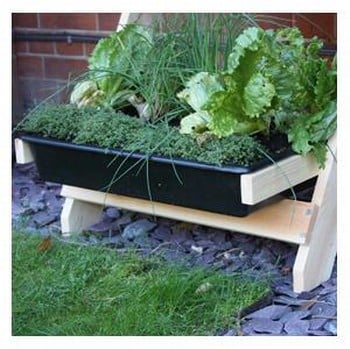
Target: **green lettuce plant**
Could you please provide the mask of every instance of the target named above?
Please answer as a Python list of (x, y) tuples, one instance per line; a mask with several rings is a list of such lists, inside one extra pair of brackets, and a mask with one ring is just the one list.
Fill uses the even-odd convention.
[(132, 80), (130, 77), (140, 75), (145, 68), (145, 57), (152, 47), (153, 43), (153, 35), (151, 30), (145, 27), (134, 24), (128, 24), (121, 31), (115, 32), (98, 42), (89, 59), (89, 70), (83, 81), (76, 84), (71, 95), (71, 103), (81, 106), (87, 105), (108, 107), (117, 109), (128, 104), (136, 105), (142, 104), (143, 100), (138, 101), (135, 96), (135, 91)]
[[(186, 102), (194, 109), (195, 113), (187, 116), (182, 120), (181, 132), (194, 134), (198, 133), (198, 115), (205, 115), (200, 125), (200, 131), (206, 130), (219, 137), (226, 137), (232, 134), (245, 135), (260, 132), (267, 134), (276, 131), (286, 133), (294, 151), (301, 154), (313, 152), (321, 166), (324, 165), (326, 153), (326, 142), (336, 129), (336, 60), (329, 66), (327, 61), (318, 55), (323, 43), (315, 37), (308, 43), (297, 28), (286, 28), (274, 30), (264, 30), (255, 26), (245, 30), (237, 39), (232, 51), (227, 59), (227, 69), (215, 74), (207, 74), (202, 78), (204, 73), (200, 73), (190, 79), (184, 90), (177, 94), (178, 98)], [(193, 100), (201, 99), (200, 105), (193, 106)]]

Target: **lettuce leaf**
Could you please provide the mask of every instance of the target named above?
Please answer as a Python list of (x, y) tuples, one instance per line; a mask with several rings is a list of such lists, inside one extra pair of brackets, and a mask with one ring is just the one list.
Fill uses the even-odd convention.
[(215, 93), (210, 99), (205, 108), (208, 112), (210, 116), (210, 120), (208, 127), (214, 134), (220, 137), (225, 137), (231, 135), (231, 134), (244, 135), (250, 134), (264, 130), (266, 127), (265, 121), (261, 119), (252, 119), (243, 112), (242, 105), (242, 98), (239, 93), (235, 93), (232, 89), (227, 91), (220, 91)]
[(205, 106), (213, 94), (219, 91), (223, 91), (223, 88), (217, 77), (206, 72), (200, 72), (188, 80), (185, 86), (185, 89), (179, 92), (176, 96), (181, 100), (187, 102), (195, 112), (183, 117), (180, 124), (180, 133), (187, 134), (193, 134), (200, 133), (206, 130), (211, 118), (209, 114), (205, 109)]
[(205, 111), (199, 111), (188, 115), (183, 118), (182, 119), (180, 123), (180, 133), (183, 134), (190, 134), (201, 133), (207, 130), (207, 127), (210, 120), (210, 118), (209, 114)]
[(273, 84), (264, 76), (260, 73), (254, 73), (251, 77), (244, 89), (243, 100), (243, 109), (246, 115), (253, 117), (258, 117), (271, 106), (271, 101), (275, 94), (275, 88)]
[(262, 29), (256, 27), (252, 27), (246, 29), (241, 35), (237, 37), (236, 41), (236, 45), (234, 47), (232, 52), (229, 56), (227, 62), (228, 69), (228, 73), (231, 74), (238, 67), (242, 64), (242, 58), (246, 55), (248, 51), (257, 51), (260, 49), (263, 38), (264, 32)]
[(235, 46), (232, 53), (228, 56), (228, 71), (222, 73), (225, 84), (225, 91), (213, 94), (205, 108), (209, 113), (212, 118), (208, 128), (220, 137), (227, 136), (231, 134), (243, 135), (250, 134), (262, 131), (268, 129), (268, 123), (263, 116), (264, 112), (271, 106), (272, 100), (275, 95), (275, 88), (263, 70), (268, 49), (265, 32), (259, 28), (248, 28), (237, 38)]
[(201, 111), (203, 107), (209, 100), (213, 93), (223, 90), (223, 88), (217, 77), (206, 72), (201, 72), (191, 77), (186, 83), (184, 90), (180, 91), (177, 95), (179, 99), (188, 103), (192, 107), (194, 111), (199, 112)]
[(319, 69), (316, 74), (316, 82), (314, 86), (315, 104), (321, 109), (326, 107), (329, 102), (336, 99), (337, 80), (336, 77), (336, 59), (334, 59), (331, 69), (330, 70), (325, 59), (321, 63)]
[(145, 27), (134, 24), (128, 24), (121, 31), (112, 33), (111, 35), (99, 41), (88, 60), (89, 64), (90, 75), (89, 79), (96, 81), (100, 90), (103, 92), (105, 104), (114, 107), (119, 106), (126, 102), (131, 93), (120, 93), (123, 91), (129, 91), (133, 87), (129, 79), (123, 78), (126, 76), (130, 77), (141, 73), (144, 68), (145, 58), (152, 47), (153, 42), (152, 33)]
[(304, 155), (312, 151), (321, 167), (324, 167), (325, 163), (327, 150), (326, 145), (327, 141), (334, 133), (336, 129), (336, 120), (337, 114), (336, 101), (330, 101), (325, 109), (310, 115), (306, 114), (295, 119), (288, 133), (288, 140), (292, 143), (292, 147), (295, 152)]
[(132, 69), (142, 70), (143, 66), (142, 64), (140, 65), (148, 51), (151, 49), (153, 40), (152, 37), (152, 33), (146, 27), (133, 24), (127, 24), (121, 31), (115, 32), (109, 36), (99, 41), (89, 58), (89, 69), (96, 72), (96, 75), (102, 78), (106, 77), (110, 73), (121, 73), (125, 74)]

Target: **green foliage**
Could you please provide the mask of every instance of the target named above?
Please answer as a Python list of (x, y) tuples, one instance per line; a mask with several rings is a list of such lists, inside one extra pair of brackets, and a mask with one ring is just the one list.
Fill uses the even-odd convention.
[(96, 112), (96, 108), (85, 108), (81, 110), (70, 105), (64, 105), (46, 104), (48, 105), (43, 105), (38, 108), (32, 113), (18, 126), (17, 130), (36, 133), (45, 137), (50, 137), (70, 141), (74, 138), (79, 130), (80, 126), (84, 121), (85, 118), (90, 118)]
[(94, 105), (98, 106), (101, 102), (101, 101), (104, 96), (103, 90), (98, 89), (98, 85), (95, 81), (87, 80), (76, 84), (72, 93), (70, 97), (70, 102), (77, 105), (78, 107), (90, 105), (94, 106)]
[(332, 100), (326, 107), (325, 109), (313, 114), (300, 116), (301, 117), (295, 119), (288, 134), (290, 143), (292, 141), (293, 150), (304, 155), (311, 151), (313, 151), (321, 164), (324, 164), (326, 160), (326, 145), (327, 141), (334, 133), (336, 129), (336, 103)]
[[(200, 268), (187, 268), (181, 265), (170, 265), (158, 257), (141, 257), (132, 252), (123, 255), (99, 246), (87, 246), (59, 242), (54, 237), (52, 249), (42, 253), (38, 252), (36, 247), (40, 241), (40, 236), (14, 232), (12, 251), (12, 291), (12, 327), (13, 335), (47, 335), (51, 336), (64, 335), (78, 336), (107, 335), (135, 336), (140, 335), (214, 335), (216, 331), (235, 326), (238, 312), (255, 302), (267, 293), (268, 289), (265, 283), (250, 280), (241, 275), (229, 276), (222, 273)], [(208, 283), (213, 287), (203, 292), (197, 291), (204, 283)]]
[[(193, 74), (200, 71), (214, 72), (226, 65), (225, 58), (232, 48), (234, 38), (241, 32), (242, 28), (254, 22), (253, 16), (245, 14), (181, 14), (165, 14), (149, 26), (143, 26), (135, 24), (128, 24), (123, 29), (100, 40), (93, 51), (89, 61), (89, 72), (82, 82), (97, 83), (98, 89), (92, 98), (83, 94), (80, 105), (92, 105), (110, 107), (117, 109), (130, 104), (136, 107), (141, 118), (153, 121), (167, 117), (176, 117), (184, 114), (187, 108), (174, 95), (182, 88), (183, 82)], [(81, 89), (78, 82), (73, 91)]]
[(231, 88), (228, 90), (218, 92), (214, 94), (207, 104), (205, 108), (208, 112), (211, 118), (208, 124), (209, 128), (214, 134), (220, 137), (226, 137), (232, 134), (241, 135), (249, 135), (265, 129), (266, 127), (264, 120), (256, 118), (249, 118), (243, 111), (243, 105), (241, 96), (235, 92), (238, 89), (231, 83)]
[(132, 88), (132, 82), (125, 78), (131, 74), (134, 76), (141, 74), (144, 69), (145, 58), (152, 47), (153, 35), (151, 31), (144, 27), (134, 24), (128, 24), (121, 31), (113, 33), (106, 38), (100, 40), (93, 51), (89, 61), (90, 79), (96, 82), (102, 92), (103, 105), (108, 106), (115, 107), (123, 105), (133, 93), (129, 90)]
[(20, 130), (48, 137), (71, 141), (80, 144), (90, 144), (108, 148), (117, 148), (132, 152), (138, 152), (148, 155), (154, 154), (200, 161), (220, 165), (231, 163), (243, 165), (248, 165), (261, 158), (262, 156), (258, 149), (263, 148), (259, 142), (248, 136), (232, 136), (225, 139), (220, 139), (212, 137), (200, 144), (196, 138), (181, 134), (176, 127), (170, 127), (166, 122), (161, 122), (155, 125), (144, 124), (137, 118), (128, 116), (121, 113), (115, 113), (109, 110), (99, 109), (91, 107), (78, 108), (72, 105), (46, 105), (36, 111), (20, 126)]
[[(330, 67), (325, 59), (319, 57), (319, 51), (322, 46), (321, 40), (314, 38), (307, 44), (298, 28), (287, 28), (272, 30), (265, 30), (255, 27), (247, 28), (236, 40), (235, 45), (227, 60), (227, 69), (215, 75), (206, 76), (205, 87), (207, 91), (217, 90), (206, 95), (206, 103), (193, 110), (207, 112), (207, 128), (219, 137), (225, 137), (232, 134), (249, 134), (263, 131), (268, 134), (273, 129), (287, 134), (294, 150), (299, 153), (305, 154), (307, 150), (313, 152), (321, 166), (324, 166), (327, 139), (312, 134), (315, 128), (310, 126), (317, 118), (318, 125), (322, 125), (324, 134), (330, 136), (334, 133), (336, 112), (330, 109), (329, 105), (335, 105), (336, 97), (336, 62)], [(188, 85), (184, 92), (189, 96), (196, 93), (197, 86)], [(304, 126), (303, 136), (296, 136), (296, 129), (301, 130)], [(215, 85), (221, 80), (220, 89)], [(185, 100), (193, 107), (189, 99)], [(301, 141), (305, 144), (300, 145)]]
[(177, 94), (178, 98), (186, 102), (197, 112), (201, 111), (202, 109), (207, 103), (210, 98), (215, 92), (224, 90), (220, 82), (217, 77), (210, 74), (206, 72), (200, 72), (192, 77), (186, 82), (185, 86), (186, 88)]
[[(194, 150), (188, 150), (185, 157), (198, 159), (197, 150), (204, 151), (204, 145), (198, 146), (196, 136), (209, 133), (220, 138), (235, 135), (269, 134), (273, 132), (285, 133), (297, 153), (313, 152), (321, 167), (325, 164), (326, 141), (336, 130), (336, 112), (332, 109), (336, 104), (336, 58), (331, 65), (318, 55), (323, 43), (315, 37), (306, 43), (298, 28), (285, 28), (273, 30), (264, 30), (258, 27), (250, 27), (241, 32), (249, 24), (255, 24), (253, 18), (243, 14), (182, 14), (178, 16), (166, 15), (160, 21), (147, 28), (134, 24), (128, 25), (121, 31), (99, 41), (89, 60), (89, 73), (86, 80), (78, 83), (72, 94), (72, 101), (78, 106), (96, 106), (95, 113), (98, 117), (86, 117), (91, 112), (84, 109), (81, 124), (74, 124), (77, 110), (64, 121), (57, 114), (51, 124), (48, 116), (28, 122), (25, 127), (29, 130), (37, 130), (43, 135), (104, 146), (115, 146), (132, 151), (149, 152), (164, 151), (168, 140), (178, 143), (187, 142), (182, 136), (174, 135), (176, 129), (162, 125), (176, 118), (182, 117), (180, 133), (190, 135)], [(106, 116), (106, 110), (119, 110), (127, 105), (132, 105), (142, 120), (154, 124), (156, 131), (131, 121)], [(258, 157), (252, 155), (245, 159), (236, 155), (228, 157), (247, 164)], [(121, 134), (131, 126), (131, 136)], [(179, 150), (173, 149), (172, 157), (183, 153)], [(208, 136), (208, 145), (217, 138)], [(154, 141), (154, 135), (159, 136), (157, 145)], [(213, 158), (206, 153), (203, 158)], [(216, 159), (213, 163), (222, 163)]]
[[(122, 148), (128, 151), (128, 146), (134, 139), (139, 130), (145, 128), (139, 119), (130, 117), (120, 113), (115, 113), (105, 110), (97, 110), (92, 117), (83, 118), (78, 131), (72, 142), (79, 144), (90, 144), (102, 147), (111, 147)], [(81, 114), (85, 114), (83, 110)]]

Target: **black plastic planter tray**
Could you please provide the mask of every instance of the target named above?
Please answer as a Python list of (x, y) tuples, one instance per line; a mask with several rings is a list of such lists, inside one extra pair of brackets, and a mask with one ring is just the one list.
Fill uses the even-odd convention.
[[(217, 166), (191, 161), (154, 156), (148, 158), (141, 154), (133, 154), (113, 149), (107, 149), (85, 145), (79, 145), (37, 136), (20, 134), (20, 138), (29, 144), (40, 176), (43, 180), (95, 190), (176, 205), (236, 216), (245, 216), (253, 210), (254, 206), (246, 205), (241, 203), (241, 195), (240, 178), (242, 174), (246, 174), (271, 164), (267, 159), (248, 167), (240, 166)], [(279, 157), (287, 157), (290, 153), (280, 154)]]

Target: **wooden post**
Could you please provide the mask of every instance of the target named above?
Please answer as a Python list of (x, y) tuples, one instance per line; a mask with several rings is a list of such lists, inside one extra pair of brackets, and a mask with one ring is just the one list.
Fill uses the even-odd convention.
[(318, 211), (314, 225), (305, 244), (300, 245), (297, 254), (293, 270), (294, 288), (295, 292), (307, 291), (312, 289), (328, 279), (331, 274), (336, 254), (337, 207), (337, 190), (336, 149), (336, 136), (328, 143), (333, 152), (328, 152), (328, 157), (325, 168), (319, 174), (312, 201), (318, 207)]
[(72, 233), (78, 233), (85, 229), (91, 225), (97, 222), (100, 218), (103, 207), (102, 205), (94, 204), (67, 197), (65, 201), (61, 215), (61, 231), (64, 236), (68, 236)]
[(24, 164), (29, 163), (34, 161), (34, 157), (33, 155), (29, 144), (25, 142), (18, 138), (14, 139), (15, 145), (16, 162), (19, 164)]

